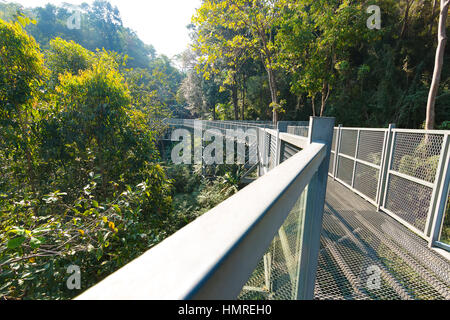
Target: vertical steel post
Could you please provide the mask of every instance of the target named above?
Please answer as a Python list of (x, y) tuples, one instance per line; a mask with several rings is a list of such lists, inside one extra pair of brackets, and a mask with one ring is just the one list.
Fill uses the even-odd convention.
[(281, 146), (280, 131), (281, 130), (277, 129), (276, 138), (276, 146), (275, 163), (275, 167), (279, 165), (281, 160)]
[(393, 152), (393, 147), (394, 143), (393, 138), (393, 129), (395, 128), (395, 124), (390, 124), (388, 129), (386, 133), (385, 142), (383, 148), (380, 171), (379, 184), (377, 192), (377, 211), (380, 211), (381, 206), (384, 205), (384, 196), (386, 192), (387, 184), (388, 171), (390, 170), (391, 157)]
[(336, 180), (337, 170), (338, 163), (338, 159), (341, 143), (341, 137), (342, 125), (341, 123), (338, 127), (337, 132), (335, 151), (334, 163), (333, 174), (333, 180)]
[(450, 160), (449, 148), (450, 141), (449, 134), (446, 134), (443, 141), (442, 149), (436, 175), (436, 182), (435, 180), (430, 206), (425, 233), (430, 236), (429, 241), (429, 246), (432, 247), (437, 240), (438, 242), (445, 213), (448, 192), (449, 188), (450, 174), (449, 162)]
[(354, 158), (354, 162), (352, 176), (351, 187), (354, 188), (355, 180), (355, 175), (357, 163), (358, 154), (360, 137), (361, 130), (358, 129), (357, 132), (357, 138), (356, 142)]
[(326, 144), (327, 148), (326, 156), (311, 180), (308, 189), (306, 204), (305, 216), (303, 220), (299, 261), (298, 260), (297, 279), (296, 298), (300, 300), (312, 300), (314, 297), (314, 291), (318, 261), (324, 209), (329, 166), (335, 118), (321, 118), (313, 117), (310, 119), (309, 138), (309, 143), (318, 142)]

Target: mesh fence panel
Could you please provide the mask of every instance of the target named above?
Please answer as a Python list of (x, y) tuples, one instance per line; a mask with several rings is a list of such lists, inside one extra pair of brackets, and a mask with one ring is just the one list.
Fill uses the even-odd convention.
[(299, 268), (298, 264), (300, 252), (301, 228), (304, 217), (304, 210), (306, 198), (307, 187), (295, 204), (284, 223), (275, 237), (265, 255), (258, 264), (252, 275), (237, 299), (244, 300), (291, 300), (296, 298), (296, 294)]
[(432, 188), (417, 183), (391, 174), (388, 182), (386, 202), (385, 207), (394, 214), (415, 227), (424, 232), (432, 193)]
[(309, 127), (307, 126), (288, 126), (287, 130), (287, 134), (288, 133), (304, 137), (308, 137), (309, 133)]
[(360, 163), (356, 163), (354, 188), (370, 198), (375, 201), (376, 199), (378, 185), (379, 179), (379, 169)]
[(349, 185), (353, 184), (352, 183), (353, 169), (354, 165), (354, 161), (344, 157), (340, 156), (338, 158), (338, 167), (337, 178), (338, 178), (343, 181)]
[(381, 159), (383, 150), (385, 131), (367, 131), (361, 130), (357, 157), (358, 159), (372, 163), (376, 165), (381, 165)]
[(340, 153), (353, 157), (355, 156), (357, 138), (358, 132), (357, 130), (343, 129), (342, 130), (341, 134)]
[(439, 241), (450, 245), (450, 192), (447, 197), (447, 202), (443, 222), (440, 233), (439, 240)]
[(393, 157), (392, 170), (429, 182), (434, 182), (438, 163), (443, 141), (443, 135), (433, 134), (401, 132), (396, 132), (394, 152)]

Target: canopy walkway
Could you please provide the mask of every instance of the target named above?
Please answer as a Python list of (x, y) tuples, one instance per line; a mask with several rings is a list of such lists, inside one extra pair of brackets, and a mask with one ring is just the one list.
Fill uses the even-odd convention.
[[(77, 299), (365, 299), (450, 299), (450, 272), (449, 247), (440, 238), (447, 203), (450, 176), (449, 161), (449, 131), (399, 130), (392, 125), (387, 129), (378, 129), (333, 127), (334, 119), (312, 118), (310, 122), (279, 122), (277, 129), (265, 122), (233, 122), (174, 120), (168, 122), (172, 129), (185, 129), (194, 133), (194, 138), (187, 143), (196, 147), (195, 133), (200, 139), (200, 152), (193, 161), (206, 166), (205, 144), (211, 144), (213, 139), (204, 139), (204, 132), (213, 129), (214, 141), (234, 149), (236, 142), (248, 146), (240, 162), (250, 170), (257, 170), (259, 178), (235, 195), (83, 294)], [(242, 130), (246, 135), (231, 135), (233, 130)], [(251, 163), (253, 151), (257, 156), (256, 164)]]

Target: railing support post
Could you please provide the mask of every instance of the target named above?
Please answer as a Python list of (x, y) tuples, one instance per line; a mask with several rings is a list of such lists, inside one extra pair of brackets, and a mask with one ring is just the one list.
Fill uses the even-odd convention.
[(275, 166), (278, 166), (281, 162), (281, 143), (280, 134), (280, 130), (277, 129), (276, 140), (276, 152), (275, 157), (276, 155), (275, 162)]
[(386, 134), (382, 152), (380, 173), (379, 178), (379, 183), (377, 193), (377, 200), (376, 198), (377, 206), (377, 211), (380, 211), (381, 206), (383, 205), (382, 201), (383, 201), (387, 186), (387, 182), (388, 172), (390, 168), (391, 156), (392, 147), (393, 141), (393, 129), (395, 129), (395, 124), (390, 124)]
[(336, 140), (335, 151), (334, 149), (335, 154), (334, 158), (333, 175), (333, 180), (336, 180), (337, 169), (338, 163), (338, 159), (341, 143), (341, 137), (342, 125), (341, 123), (338, 127), (336, 134), (337, 135)]
[[(449, 189), (450, 175), (450, 150), (450, 139), (449, 134), (446, 134), (443, 141), (442, 150), (436, 174), (435, 189), (434, 187), (430, 209), (428, 223), (431, 223), (429, 246), (432, 247), (437, 240), (438, 242), (445, 213)], [(428, 230), (428, 225), (425, 231), (426, 233)]]
[(351, 186), (353, 188), (355, 188), (355, 180), (356, 176), (357, 162), (359, 150), (360, 138), (361, 130), (358, 129), (357, 132), (357, 138), (355, 151), (354, 158), (355, 158), (354, 161), (352, 177)]
[(318, 142), (326, 144), (327, 148), (327, 152), (326, 157), (311, 180), (308, 189), (305, 214), (303, 221), (303, 231), (301, 237), (301, 241), (298, 274), (297, 291), (296, 299), (300, 300), (312, 300), (314, 297), (314, 291), (318, 261), (324, 209), (329, 166), (334, 127), (335, 118), (321, 118), (313, 117), (310, 119), (309, 136), (309, 143)]

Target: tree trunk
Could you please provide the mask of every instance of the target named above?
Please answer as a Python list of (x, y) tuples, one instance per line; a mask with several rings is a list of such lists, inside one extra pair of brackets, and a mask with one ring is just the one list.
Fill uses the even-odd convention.
[(312, 96), (311, 101), (312, 101), (312, 105), (313, 117), (317, 116), (316, 115), (315, 104), (315, 96), (316, 95)]
[(436, 17), (436, 11), (437, 5), (439, 0), (434, 0), (433, 3), (433, 5), (431, 15), (429, 24), (428, 37), (431, 38), (432, 34), (433, 25)]
[(446, 20), (448, 15), (448, 11), (450, 3), (450, 0), (441, 0), (438, 33), (438, 44), (436, 52), (435, 64), (433, 76), (428, 99), (427, 106), (427, 111), (426, 118), (425, 129), (430, 130), (434, 129), (435, 121), (435, 102), (439, 87), (439, 84), (443, 65), (445, 48), (447, 40), (446, 31)]
[(401, 38), (403, 38), (408, 27), (409, 11), (412, 4), (410, 1), (411, 0), (406, 0), (406, 8), (403, 23), (401, 32), (400, 37)]
[(245, 100), (246, 92), (245, 87), (246, 79), (245, 75), (243, 75), (242, 92), (242, 103), (241, 116), (241, 120), (243, 121), (245, 117)]
[(234, 117), (236, 121), (239, 120), (239, 113), (238, 96), (238, 88), (237, 84), (234, 84), (232, 88), (232, 98), (234, 110)]
[[(269, 88), (270, 88), (272, 104), (276, 106), (278, 105), (277, 87), (276, 82), (275, 75), (273, 69), (269, 67), (267, 70), (268, 75), (269, 79)], [(276, 126), (278, 121), (278, 113), (276, 109), (274, 107), (273, 114), (273, 122), (274, 126)]]
[(321, 95), (322, 100), (321, 101), (321, 106), (320, 117), (323, 117), (325, 109), (326, 104), (329, 97), (330, 92), (330, 88), (326, 81), (324, 81), (322, 90)]
[[(278, 106), (277, 87), (276, 81), (275, 74), (272, 63), (272, 56), (268, 48), (265, 30), (259, 28), (258, 33), (262, 42), (262, 50), (260, 54), (261, 61), (264, 65), (268, 75), (269, 85), (270, 90), (271, 94), (272, 105)], [(275, 127), (278, 121), (278, 114), (276, 109), (274, 107), (273, 112), (273, 123)]]

